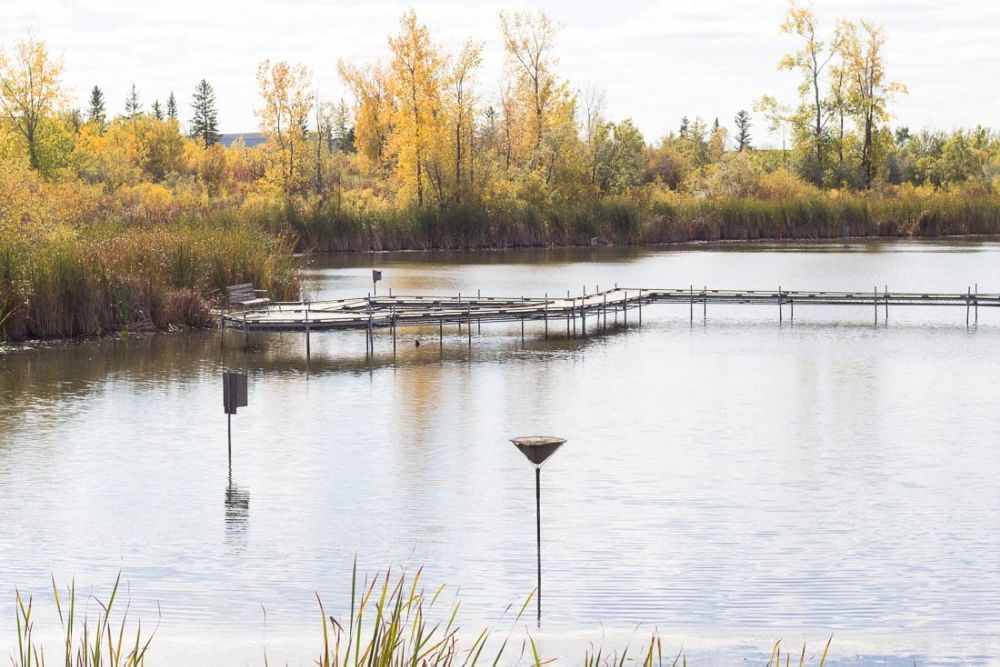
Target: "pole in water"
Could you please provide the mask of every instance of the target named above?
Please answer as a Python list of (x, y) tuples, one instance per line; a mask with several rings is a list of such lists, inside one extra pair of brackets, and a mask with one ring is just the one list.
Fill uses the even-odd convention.
[(641, 287), (639, 292), (638, 311), (638, 323), (641, 328), (642, 322), (642, 293), (643, 291)]
[(702, 294), (703, 300), (703, 321), (707, 323), (707, 286), (704, 286)]
[(628, 290), (625, 290), (624, 295), (624, 299), (622, 308), (623, 312), (623, 324), (627, 329), (627, 319), (628, 297)]
[(782, 298), (782, 292), (781, 287), (779, 284), (778, 293), (779, 315), (779, 326), (783, 321)]
[(305, 335), (306, 351), (307, 361), (309, 360), (310, 354), (310, 327), (309, 316), (308, 303), (307, 308), (305, 314)]
[(877, 286), (873, 287), (873, 291), (874, 299), (873, 297), (874, 309), (874, 318), (875, 326), (877, 326), (878, 320), (878, 299)]
[(227, 431), (228, 453), (228, 461), (229, 467), (231, 470), (232, 451), (231, 428), (231, 412), (227, 416)]
[(975, 320), (974, 322), (977, 327), (978, 325), (978, 283), (976, 283), (975, 286), (974, 298)]
[(548, 436), (531, 436), (510, 439), (511, 441), (535, 467), (536, 530), (536, 548), (537, 582), (536, 594), (537, 608), (537, 623), (540, 628), (541, 612), (541, 545), (540, 500), (540, 470), (543, 463), (560, 447), (567, 441), (563, 438)]
[(693, 308), (694, 304), (693, 291), (693, 284), (689, 286), (690, 311), (690, 322), (693, 326)]
[(971, 295), (971, 286), (968, 287), (966, 302), (966, 326), (968, 329), (970, 322), (970, 317)]
[(544, 316), (544, 321), (545, 331), (544, 336), (547, 341), (548, 337), (548, 300), (547, 293), (545, 293)]
[(889, 295), (887, 285), (884, 285), (884, 296), (885, 300), (884, 313), (884, 321), (886, 327), (888, 324), (889, 302)]

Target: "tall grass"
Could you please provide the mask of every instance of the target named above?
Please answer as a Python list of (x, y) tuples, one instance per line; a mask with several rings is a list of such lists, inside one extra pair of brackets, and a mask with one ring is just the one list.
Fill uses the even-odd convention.
[[(487, 630), (480, 631), (470, 644), (464, 646), (459, 642), (457, 621), (459, 602), (444, 611), (443, 620), (431, 622), (444, 590), (443, 585), (429, 595), (420, 586), (421, 570), (408, 581), (405, 573), (395, 577), (389, 572), (358, 585), (356, 563), (352, 578), (350, 607), (346, 619), (328, 616), (321, 600), (317, 597), (322, 619), (322, 649), (316, 663), (321, 667), (343, 667), (362, 665), (461, 665), (470, 667), (480, 664), (498, 665), (508, 647), (510, 632), (495, 650), (486, 651), (493, 632)], [(518, 623), (533, 596), (529, 594), (513, 621), (513, 626)]]
[[(355, 563), (351, 582), (350, 605), (340, 617), (329, 614), (317, 594), (321, 622), (320, 649), (314, 663), (319, 667), (406, 667), (500, 665), (527, 663), (539, 667), (558, 662), (543, 656), (530, 630), (524, 639), (512, 642), (513, 634), (534, 597), (533, 592), (521, 604), (505, 632), (486, 628), (474, 634), (460, 633), (458, 618), (460, 603), (443, 606), (444, 585), (428, 593), (422, 586), (421, 569), (412, 577), (387, 571), (359, 582)], [(95, 621), (79, 614), (75, 584), (69, 585), (64, 598), (60, 594), (53, 578), (52, 589), (63, 637), (57, 650), (48, 654), (35, 637), (33, 600), (16, 593), (17, 653), (11, 657), (12, 667), (40, 667), (58, 663), (68, 667), (141, 667), (145, 662), (156, 631), (144, 635), (141, 622), (130, 623), (128, 604), (119, 615), (115, 606), (121, 580), (119, 575), (106, 602), (94, 598), (99, 608)], [(645, 667), (687, 667), (687, 658), (683, 649), (667, 654), (662, 637), (656, 631), (634, 652), (630, 646), (611, 650), (591, 646), (578, 664), (588, 667), (621, 667), (627, 664), (640, 664)], [(805, 643), (798, 652), (784, 652), (780, 639), (772, 647), (766, 667), (803, 667), (808, 662)], [(825, 667), (832, 641), (831, 635), (818, 658), (809, 655), (808, 663)], [(264, 666), (270, 662), (265, 651)]]
[(226, 285), (250, 281), (277, 299), (298, 296), (298, 280), (291, 242), (287, 236), (276, 236), (252, 225), (202, 226), (180, 223), (135, 228), (93, 227), (78, 230), (63, 225), (33, 229), (34, 233), (0, 233), (0, 339), (14, 340), (91, 335), (124, 330), (169, 328), (174, 325), (201, 327), (213, 324), (208, 311), (213, 301), (220, 301)]
[(286, 202), (264, 214), (270, 230), (291, 232), (297, 240), (297, 249), (305, 251), (361, 251), (497, 248), (557, 245), (588, 245), (595, 237), (600, 244), (651, 244), (699, 241), (826, 239), (849, 237), (910, 237), (931, 238), (956, 235), (1000, 235), (1000, 197), (986, 194), (889, 192), (864, 193), (808, 191), (769, 198), (703, 198), (677, 194), (667, 197), (624, 197), (559, 205), (458, 206), (441, 209), (402, 208), (374, 211), (318, 204), (305, 205)]
[(120, 573), (106, 601), (94, 598), (99, 609), (93, 622), (84, 611), (82, 620), (78, 610), (75, 582), (69, 585), (65, 598), (61, 597), (53, 577), (52, 592), (64, 637), (60, 648), (47, 656), (44, 647), (36, 641), (33, 615), (34, 607), (33, 598), (24, 599), (20, 592), (16, 592), (17, 654), (11, 657), (12, 667), (44, 667), (48, 664), (60, 664), (66, 667), (139, 667), (143, 665), (155, 632), (144, 636), (141, 622), (130, 624), (128, 604), (119, 617), (115, 605), (119, 591)]

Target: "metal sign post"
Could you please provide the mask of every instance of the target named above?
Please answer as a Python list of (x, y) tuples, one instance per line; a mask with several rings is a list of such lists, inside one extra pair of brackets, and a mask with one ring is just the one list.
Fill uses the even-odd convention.
[(227, 420), (228, 460), (231, 468), (231, 416), (237, 412), (237, 408), (247, 406), (247, 373), (232, 371), (223, 371), (224, 408)]
[(530, 436), (514, 438), (510, 441), (535, 465), (536, 507), (536, 545), (537, 567), (537, 622), (540, 628), (541, 610), (541, 541), (540, 504), (540, 470), (543, 463), (560, 447), (567, 441), (563, 438), (548, 436)]
[(377, 295), (377, 282), (382, 281), (382, 273), (380, 270), (376, 270), (372, 269), (373, 291), (373, 295)]

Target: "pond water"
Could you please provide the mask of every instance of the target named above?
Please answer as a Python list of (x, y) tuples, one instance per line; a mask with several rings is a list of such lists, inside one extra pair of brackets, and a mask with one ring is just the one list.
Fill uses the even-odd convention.
[[(14, 588), (36, 596), (36, 632), (55, 635), (59, 623), (50, 599), (51, 577), (104, 597), (120, 570), (134, 616), (158, 628), (149, 664), (264, 664), (312, 664), (321, 642), (316, 592), (336, 614), (348, 604), (353, 560), (364, 577), (388, 566), (423, 570), (428, 588), (443, 583), (462, 601), (460, 617), (469, 634), (487, 625), (507, 632), (513, 612), (535, 586), (534, 475), (508, 438), (551, 433), (569, 441), (542, 469), (544, 608), (541, 629), (523, 618), (514, 635), (530, 627), (543, 655), (576, 665), (590, 642), (621, 648), (660, 630), (666, 652), (684, 649), (694, 664), (725, 665), (747, 658), (764, 663), (775, 639), (797, 652), (805, 640), (813, 656), (832, 633), (836, 664), (1000, 664), (1000, 309), (981, 309), (978, 327), (966, 328), (964, 308), (897, 308), (875, 327), (870, 308), (796, 308), (794, 324), (779, 324), (775, 307), (713, 306), (691, 326), (687, 306), (644, 307), (642, 324), (571, 340), (542, 337), (542, 324), (529, 322), (523, 347), (518, 324), (485, 325), (471, 339), (452, 325), (439, 349), (436, 329), (403, 329), (395, 360), (388, 332), (376, 332), (375, 357), (367, 361), (363, 332), (314, 332), (308, 364), (302, 335), (254, 334), (249, 355), (234, 332), (222, 348), (218, 332), (135, 337), (9, 347), (0, 360), (0, 659), (14, 651)], [(1000, 291), (1000, 244), (874, 244), (557, 250), (340, 256), (317, 259), (306, 268), (306, 292), (314, 299), (366, 294), (375, 267), (395, 293), (542, 295), (614, 286), (869, 290)], [(228, 471), (220, 374), (225, 367), (249, 371), (249, 405), (232, 419), (233, 461)]]

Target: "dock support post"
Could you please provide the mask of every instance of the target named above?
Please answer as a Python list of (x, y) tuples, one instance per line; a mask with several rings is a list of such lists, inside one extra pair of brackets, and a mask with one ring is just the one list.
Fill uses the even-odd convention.
[(971, 286), (968, 286), (967, 292), (966, 305), (966, 326), (968, 329), (970, 322), (971, 295)]
[(873, 287), (873, 291), (874, 299), (873, 297), (874, 309), (874, 318), (875, 326), (877, 326), (878, 320), (878, 299), (877, 286)]
[(548, 338), (548, 300), (547, 293), (545, 293), (544, 316), (544, 337), (546, 341)]
[(974, 302), (975, 318), (974, 323), (978, 328), (978, 283), (976, 283), (975, 286), (974, 298)]
[(789, 300), (790, 308), (790, 324), (794, 324), (794, 300), (790, 298)]
[(443, 353), (443, 316), (439, 321), (439, 348)]
[(707, 323), (707, 285), (703, 287), (702, 298), (703, 296), (703, 322)]
[(471, 305), (467, 311), (468, 323), (467, 329), (468, 335), (468, 347), (471, 352), (472, 339), (471, 330)]
[(571, 312), (573, 333), (573, 336), (575, 339), (577, 334), (576, 329), (576, 297), (572, 298)]
[(607, 294), (606, 291), (603, 295), (603, 331), (607, 332)]
[(580, 309), (581, 319), (581, 333), (582, 337), (586, 338), (586, 295), (580, 298), (581, 304)]
[(309, 314), (308, 303), (305, 314), (305, 333), (306, 355), (308, 361), (310, 357), (310, 327)]
[[(481, 318), (477, 316), (477, 334), (481, 334)], [(477, 287), (477, 301), (481, 300), (481, 289)], [(477, 308), (481, 305), (477, 304)]]
[(627, 319), (628, 297), (628, 290), (625, 290), (624, 294), (623, 309), (623, 319), (624, 327), (627, 328)]
[(884, 285), (884, 297), (885, 301), (884, 312), (884, 323), (886, 327), (888, 324), (889, 302), (889, 295), (887, 285)]
[(394, 304), (391, 308), (390, 317), (390, 323), (392, 331), (393, 341), (393, 356), (395, 360), (397, 350), (397, 329), (396, 320), (395, 307)]
[(690, 311), (690, 324), (693, 325), (693, 308), (694, 304), (693, 291), (693, 284), (689, 286)]
[(523, 312), (525, 299), (526, 298), (522, 297), (522, 305), (521, 326), (521, 337), (522, 349), (524, 348), (525, 336), (525, 317)]
[(640, 287), (639, 294), (638, 320), (640, 328), (642, 324), (642, 301), (643, 291)]
[(778, 293), (779, 317), (779, 325), (783, 324), (783, 307), (782, 290), (779, 284)]

